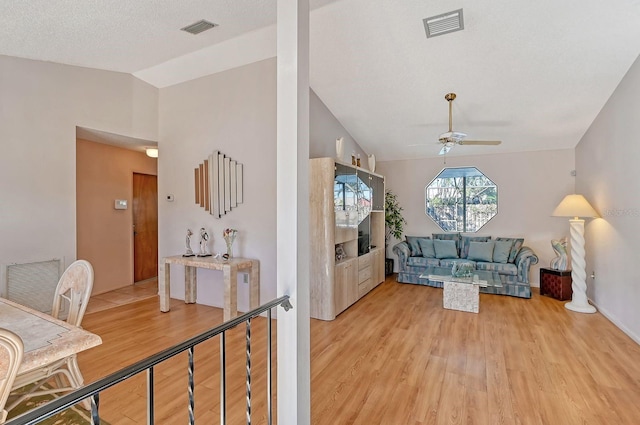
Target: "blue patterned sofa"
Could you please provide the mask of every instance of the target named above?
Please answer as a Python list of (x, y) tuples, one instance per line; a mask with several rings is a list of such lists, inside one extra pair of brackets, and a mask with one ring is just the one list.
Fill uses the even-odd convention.
[(427, 267), (435, 266), (444, 267), (452, 267), (455, 262), (471, 263), (478, 270), (494, 271), (498, 273), (501, 279), (503, 286), (499, 288), (494, 287), (480, 288), (481, 292), (527, 298), (531, 297), (529, 278), (530, 265), (538, 263), (538, 258), (531, 248), (523, 246), (524, 238), (505, 238), (499, 237), (492, 240), (490, 236), (465, 236), (458, 233), (448, 233), (444, 234), (432, 234), (433, 238), (424, 236), (420, 237), (407, 236), (406, 240), (394, 245), (393, 252), (397, 255), (399, 265), (398, 282), (442, 287), (442, 282), (434, 282), (419, 277)]

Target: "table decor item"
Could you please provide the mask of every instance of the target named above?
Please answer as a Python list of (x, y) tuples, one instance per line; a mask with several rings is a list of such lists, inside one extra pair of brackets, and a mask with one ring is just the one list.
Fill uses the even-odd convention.
[(185, 240), (185, 248), (186, 250), (184, 255), (183, 253), (183, 257), (192, 257), (195, 255), (192, 250), (191, 247), (190, 243), (190, 239), (193, 234), (192, 230), (187, 228), (187, 232)]
[(196, 256), (201, 257), (208, 257), (212, 255), (212, 254), (208, 252), (207, 244), (209, 239), (209, 237), (208, 233), (204, 227), (200, 229), (200, 253)]
[(473, 263), (461, 262), (454, 262), (452, 269), (452, 276), (457, 277), (471, 277), (475, 269)]
[(340, 161), (344, 160), (343, 159), (344, 151), (344, 141), (343, 137), (341, 137), (336, 139), (336, 158)]
[(223, 237), (225, 241), (227, 249), (226, 256), (228, 257), (225, 259), (229, 259), (233, 258), (233, 244), (237, 235), (237, 230), (235, 229), (228, 228), (223, 231)]
[(568, 263), (567, 250), (567, 241), (566, 237), (558, 240), (552, 240), (551, 243), (553, 249), (557, 255), (550, 263), (550, 268), (554, 270), (567, 270)]
[(370, 154), (368, 157), (368, 161), (369, 169), (372, 173), (375, 172), (376, 163), (376, 159), (374, 154)]

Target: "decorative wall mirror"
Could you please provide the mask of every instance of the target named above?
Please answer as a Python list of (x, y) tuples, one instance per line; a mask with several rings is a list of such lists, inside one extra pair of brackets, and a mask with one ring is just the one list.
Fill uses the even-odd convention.
[(498, 206), (498, 189), (495, 183), (475, 167), (457, 167), (455, 168), (445, 168), (425, 187), (425, 194), (426, 214), (443, 230), (449, 232), (476, 232), (497, 214)]

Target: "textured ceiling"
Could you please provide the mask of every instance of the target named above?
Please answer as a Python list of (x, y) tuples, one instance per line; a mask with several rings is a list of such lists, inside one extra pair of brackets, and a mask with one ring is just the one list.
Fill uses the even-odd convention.
[[(603, 1), (599, 0), (540, 0), (535, 2), (496, 0), (457, 1), (433, 0), (376, 1), (366, 0), (311, 1), (310, 86), (362, 147), (382, 160), (436, 156), (439, 148), (436, 143), (439, 134), (447, 130), (448, 112), (444, 94), (452, 91), (458, 94), (453, 106), (453, 127), (475, 139), (503, 140), (502, 145), (494, 147), (456, 146), (449, 155), (485, 154), (574, 147), (640, 52), (640, 0)], [(143, 0), (81, 1), (31, 0), (27, 2), (0, 0), (0, 54), (131, 73), (160, 88), (275, 55), (275, 0)], [(457, 9), (464, 8), (464, 31), (426, 39), (422, 18)], [(213, 21), (221, 26), (195, 37), (177, 29), (200, 19)]]

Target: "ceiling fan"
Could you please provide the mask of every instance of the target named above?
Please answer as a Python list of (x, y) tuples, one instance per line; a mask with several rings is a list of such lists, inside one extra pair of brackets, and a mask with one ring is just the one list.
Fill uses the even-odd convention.
[(449, 104), (449, 127), (448, 132), (442, 133), (439, 137), (439, 142), (443, 145), (438, 155), (445, 155), (450, 151), (453, 146), (458, 145), (500, 145), (502, 141), (489, 141), (465, 140), (468, 134), (452, 130), (452, 102), (456, 97), (456, 93), (449, 93), (445, 95), (445, 97)]

